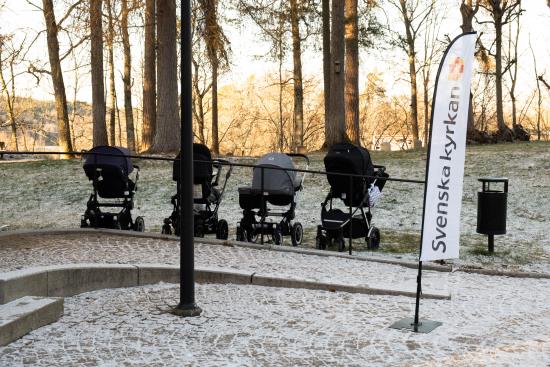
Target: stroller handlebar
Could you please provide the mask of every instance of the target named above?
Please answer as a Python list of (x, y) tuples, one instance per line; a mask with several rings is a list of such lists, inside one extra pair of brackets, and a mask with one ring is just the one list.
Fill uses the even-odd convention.
[(308, 167), (310, 162), (310, 161), (308, 156), (304, 154), (298, 153), (285, 153), (287, 156), (292, 157), (302, 158), (306, 160)]
[[(221, 169), (222, 165), (226, 165), (230, 167), (229, 168), (226, 174), (226, 180), (228, 180), (231, 176), (233, 170), (233, 166), (229, 160), (221, 159), (216, 159), (212, 161), (213, 165), (217, 167), (219, 169)], [(219, 178), (219, 174), (216, 182), (217, 183)]]

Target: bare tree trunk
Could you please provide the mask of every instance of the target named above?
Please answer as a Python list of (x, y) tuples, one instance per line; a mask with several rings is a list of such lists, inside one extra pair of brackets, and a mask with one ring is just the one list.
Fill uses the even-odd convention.
[(413, 139), (413, 146), (415, 149), (420, 147), (419, 142), (418, 112), (417, 80), (416, 59), (415, 40), (413, 36), (411, 28), (412, 26), (408, 13), (407, 5), (405, 0), (400, 0), (402, 14), (406, 32), (406, 39), (408, 50), (408, 54), (409, 72), (411, 88), (410, 94), (411, 96), (411, 124)]
[(59, 53), (59, 44), (57, 34), (57, 27), (52, 0), (43, 0), (43, 10), (46, 26), (47, 41), (51, 75), (54, 89), (58, 132), (58, 142), (60, 150), (64, 152), (68, 152), (73, 150), (73, 145), (71, 141), (71, 135), (68, 115), (66, 94)]
[(495, 70), (496, 92), (496, 103), (497, 123), (499, 134), (507, 140), (509, 139), (508, 135), (510, 131), (506, 125), (504, 119), (503, 102), (502, 79), (503, 75), (502, 66), (502, 15), (495, 14), (495, 31), (496, 35), (495, 40), (496, 53), (495, 60)]
[(178, 152), (180, 145), (180, 134), (178, 133), (180, 128), (178, 108), (178, 81), (177, 62), (176, 39), (176, 7), (175, 0), (157, 0), (157, 25), (158, 47), (157, 89), (158, 103), (156, 133), (154, 139), (153, 145), (150, 150), (157, 153)]
[(218, 99), (218, 88), (219, 60), (218, 55), (220, 44), (221, 37), (218, 25), (217, 12), (217, 0), (207, 0), (202, 3), (205, 19), (205, 30), (206, 36), (205, 38), (207, 46), (208, 56), (212, 70), (212, 132), (212, 150), (214, 154), (219, 155), (219, 137), (218, 126), (219, 122)]
[(219, 63), (216, 57), (216, 61), (212, 65), (212, 149), (215, 155), (220, 155), (219, 142), (219, 134), (218, 130), (219, 126), (218, 99), (218, 77)]
[[(1, 89), (5, 94), (6, 102), (8, 109), (8, 114), (10, 121), (12, 145), (17, 152), (19, 148), (17, 136), (17, 125), (16, 118), (14, 110), (15, 94), (14, 78), (13, 69), (13, 59), (7, 61), (10, 65), (4, 65), (3, 54), (3, 40), (0, 36), (0, 81), (2, 89)], [(7, 79), (4, 75), (4, 69), (9, 69), (10, 73), (8, 76), (9, 80), (11, 80), (11, 88), (9, 88)]]
[(511, 83), (510, 91), (510, 95), (512, 103), (512, 119), (513, 127), (517, 126), (517, 111), (515, 89), (516, 89), (518, 74), (518, 48), (520, 29), (520, 20), (521, 18), (518, 14), (517, 19), (515, 39), (512, 41), (511, 31), (512, 29), (510, 22), (509, 52), (512, 52), (513, 47), (513, 60), (508, 61), (513, 64), (510, 66), (509, 71)]
[(349, 137), (352, 142), (357, 145), (361, 145), (360, 139), (359, 118), (359, 63), (358, 40), (358, 0), (345, 0), (345, 7), (346, 20), (345, 29), (345, 110), (346, 130)]
[(323, 50), (323, 69), (324, 91), (324, 109), (325, 131), (325, 145), (328, 145), (328, 139), (330, 127), (330, 90), (331, 82), (330, 84), (331, 70), (331, 49), (330, 51), (331, 39), (330, 14), (330, 0), (322, 0), (322, 4)]
[(299, 25), (299, 13), (297, 0), (290, 0), (291, 10), (291, 23), (293, 47), (293, 70), (294, 92), (294, 151), (299, 152), (303, 149), (304, 141), (304, 122), (303, 99), (302, 57), (301, 40)]
[(107, 133), (105, 119), (106, 108), (105, 104), (103, 66), (103, 41), (102, 18), (102, 0), (90, 0), (90, 23), (91, 45), (91, 67), (92, 89), (92, 103), (93, 125), (93, 146), (108, 145)]
[(131, 49), (128, 28), (128, 17), (129, 15), (128, 0), (121, 0), (121, 29), (124, 58), (124, 73), (123, 77), (124, 93), (124, 103), (126, 124), (127, 144), (128, 149), (133, 152), (137, 150), (135, 138), (135, 133), (133, 112), (132, 97), (131, 54)]
[(540, 80), (538, 77), (538, 71), (537, 62), (534, 50), (529, 39), (529, 45), (533, 58), (534, 68), (534, 72), (537, 85), (538, 100), (537, 101), (537, 118), (536, 122), (537, 130), (537, 140), (540, 141), (541, 139), (541, 127), (540, 127), (542, 111), (542, 96), (541, 91)]
[(330, 105), (329, 126), (326, 137), (328, 148), (335, 144), (343, 142), (348, 140), (345, 129), (344, 87), (345, 85), (345, 69), (344, 61), (345, 55), (344, 44), (345, 40), (344, 33), (344, 24), (345, 20), (344, 9), (344, 1), (332, 1), (332, 8), (331, 50), (331, 76), (330, 99)]
[(423, 94), (424, 116), (424, 146), (427, 147), (429, 138), (430, 111), (429, 106), (430, 108), (429, 91), (429, 85), (430, 77), (428, 72), (428, 75), (425, 75), (423, 82)]
[[(466, 2), (463, 0), (461, 5), (460, 10), (462, 17), (462, 31), (465, 33), (474, 32), (473, 24), (473, 20), (476, 14), (479, 9), (479, 3), (477, 2), (475, 8), (473, 5), (471, 0), (467, 0)], [(469, 139), (475, 139), (476, 131), (474, 125), (473, 102), (473, 95), (470, 91), (469, 106), (468, 116), (467, 131), (467, 135)]]
[[(278, 59), (278, 66), (279, 88), (279, 94), (278, 98), (279, 108), (279, 115), (278, 113), (279, 121), (279, 137), (278, 142), (279, 148), (279, 152), (284, 152), (284, 133), (283, 106), (283, 94), (284, 90), (283, 73), (283, 50), (282, 37), (279, 37), (278, 42), (278, 48), (279, 52)], [(279, 30), (282, 30), (284, 26), (284, 19), (281, 17), (279, 20)]]
[(156, 11), (155, 0), (146, 0), (145, 5), (145, 38), (144, 43), (143, 100), (142, 144), (142, 150), (148, 150), (152, 146), (156, 128), (156, 56), (155, 17)]
[(193, 64), (193, 108), (194, 120), (198, 126), (194, 130), (194, 135), (198, 137), (199, 141), (203, 144), (207, 144), (205, 136), (205, 122), (204, 99), (207, 90), (201, 92), (200, 85), (199, 76), (200, 70), (200, 66), (196, 58), (193, 58), (192, 62)]
[(105, 5), (106, 3), (108, 21), (107, 44), (109, 71), (109, 92), (110, 102), (108, 131), (109, 133), (109, 143), (113, 146), (117, 145), (116, 142), (116, 91), (115, 81), (114, 50), (114, 26), (112, 10), (112, 4), (113, 0), (106, 0)]

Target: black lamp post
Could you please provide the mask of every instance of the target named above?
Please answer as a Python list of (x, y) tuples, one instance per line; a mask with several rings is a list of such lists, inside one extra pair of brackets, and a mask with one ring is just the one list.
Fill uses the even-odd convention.
[(191, 66), (192, 58), (191, 19), (191, 0), (181, 0), (181, 39), (180, 44), (181, 62), (180, 66), (181, 86), (180, 98), (181, 118), (181, 147), (180, 174), (179, 181), (181, 186), (179, 199), (181, 204), (180, 221), (180, 303), (172, 312), (177, 315), (186, 317), (199, 316), (202, 311), (195, 303), (194, 254), (194, 229), (193, 206), (193, 143), (192, 120), (192, 70)]

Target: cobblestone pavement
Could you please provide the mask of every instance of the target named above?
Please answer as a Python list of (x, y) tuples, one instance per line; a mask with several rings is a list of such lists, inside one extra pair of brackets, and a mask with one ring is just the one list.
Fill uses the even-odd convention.
[[(58, 264), (95, 263), (146, 263), (179, 264), (179, 242), (159, 239), (137, 238), (99, 234), (70, 235), (54, 235), (10, 237), (0, 245), (0, 272), (36, 266)], [(259, 272), (270, 275), (281, 275), (303, 279), (340, 282), (373, 286), (401, 285), (406, 284), (412, 292), (416, 290), (416, 270), (377, 263), (328, 257), (221, 246), (198, 244), (195, 250), (196, 266), (212, 266)], [(425, 284), (435, 290), (445, 291), (448, 273), (425, 272)]]
[[(387, 328), (397, 318), (411, 314), (414, 301), (401, 297), (384, 297), (249, 286), (223, 285), (197, 285), (197, 298), (204, 309), (201, 318), (183, 319), (167, 313), (169, 306), (177, 303), (178, 287), (171, 285), (158, 285), (147, 287), (98, 291), (66, 299), (65, 314), (59, 322), (42, 328), (0, 350), (0, 366), (36, 366), (247, 366), (471, 366), (504, 365), (542, 366), (550, 363), (550, 341), (547, 335), (550, 319), (547, 311), (539, 315), (548, 303), (537, 301), (534, 295), (522, 300), (535, 303), (527, 309), (518, 298), (525, 296), (524, 291), (502, 300), (501, 288), (486, 303), (467, 295), (451, 303), (443, 301), (423, 301), (423, 310), (434, 319), (443, 321), (444, 325), (430, 334), (421, 335)], [(532, 286), (542, 285), (529, 280)]]
[[(97, 291), (65, 299), (65, 316), (58, 322), (38, 330), (0, 350), (0, 366), (40, 365), (139, 366), (291, 366), (298, 365), (315, 366), (418, 365), (441, 366), (509, 365), (542, 366), (550, 365), (550, 307), (549, 280), (508, 278), (460, 273), (438, 273), (426, 271), (425, 277), (427, 285), (448, 287), (453, 296), (451, 301), (422, 300), (421, 315), (445, 323), (430, 334), (417, 334), (389, 329), (389, 324), (414, 313), (414, 299), (238, 285), (197, 285), (197, 302), (205, 310), (201, 318), (181, 319), (166, 313), (169, 306), (177, 303), (178, 286), (166, 285)], [(99, 235), (24, 237), (0, 243), (0, 272), (38, 265), (87, 262), (116, 263), (135, 263), (139, 262), (176, 264), (178, 260), (178, 242)], [(414, 282), (416, 271), (396, 266), (335, 258), (206, 245), (197, 245), (197, 265), (229, 267), (275, 274), (354, 283), (391, 283)]]

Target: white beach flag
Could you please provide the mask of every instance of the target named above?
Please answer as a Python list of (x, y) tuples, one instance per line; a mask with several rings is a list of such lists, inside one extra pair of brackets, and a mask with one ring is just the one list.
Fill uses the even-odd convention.
[(448, 48), (439, 67), (434, 94), (432, 111), (430, 145), (428, 153), (424, 210), (422, 229), (422, 248), (420, 260), (425, 261), (459, 258), (460, 217), (462, 202), (465, 151), (470, 89), (476, 39), (476, 33), (466, 33), (454, 39)]

